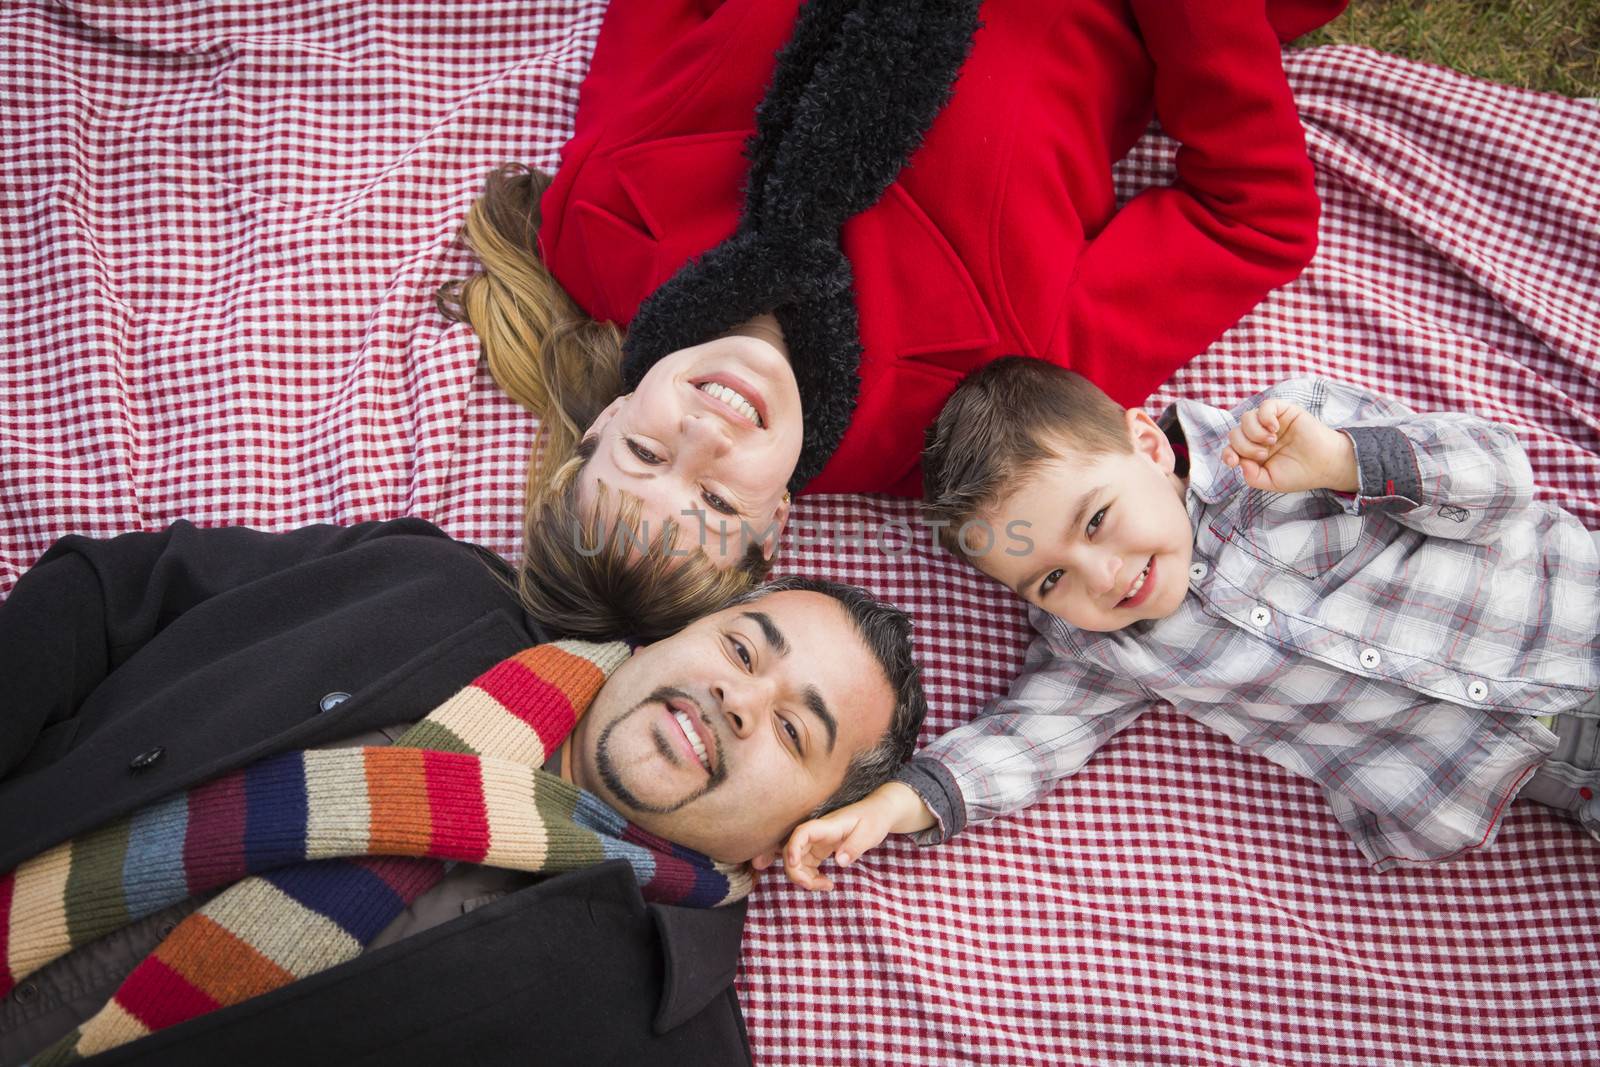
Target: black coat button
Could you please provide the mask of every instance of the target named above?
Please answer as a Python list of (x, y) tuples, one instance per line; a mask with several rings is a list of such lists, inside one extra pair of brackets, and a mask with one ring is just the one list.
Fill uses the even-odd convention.
[(339, 691), (329, 693), (322, 697), (319, 703), (320, 712), (328, 712), (350, 698), (351, 694)]
[(130, 770), (137, 771), (146, 769), (158, 762), (164, 755), (165, 749), (161, 746), (155, 746), (150, 749), (135, 756), (129, 763)]

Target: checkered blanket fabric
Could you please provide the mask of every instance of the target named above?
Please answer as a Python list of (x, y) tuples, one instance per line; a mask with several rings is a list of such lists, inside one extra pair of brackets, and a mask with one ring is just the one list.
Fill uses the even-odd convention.
[[(507, 555), (515, 553), (522, 473), (534, 426), (488, 379), (470, 332), (437, 316), (431, 293), (471, 263), (451, 239), (486, 170), (507, 159), (553, 166), (604, 9), (601, 0), (440, 4), (372, 0), (121, 4), (19, 0), (0, 9), (0, 259), (6, 267), (0, 340), (0, 593), (59, 535), (157, 528), (176, 518), (274, 529), (417, 514)], [(1600, 1061), (1600, 847), (1552, 813), (1518, 804), (1489, 853), (1442, 867), (1372, 875), (1315, 788), (1171, 711), (1148, 714), (1039, 805), (926, 852), (894, 841), (844, 874), (834, 895), (808, 897), (774, 879), (753, 895), (738, 988), (759, 1064), (1020, 1064), (1583, 1063)], [(1467, 409), (1516, 427), (1547, 497), (1600, 528), (1600, 113), (1588, 104), (1508, 89), (1351, 47), (1288, 54), (1325, 211), (1317, 260), (1150, 398), (1152, 409), (1180, 396), (1226, 407), (1290, 375), (1323, 374), (1389, 394), (1417, 409)], [(908, 502), (835, 496), (800, 500), (785, 567), (861, 583), (912, 612), (933, 699), (927, 737), (958, 724), (1018, 670), (1028, 634), (1023, 611), (1005, 592), (931, 547)], [(1170, 177), (1171, 142), (1153, 132), (1118, 169), (1123, 195)]]

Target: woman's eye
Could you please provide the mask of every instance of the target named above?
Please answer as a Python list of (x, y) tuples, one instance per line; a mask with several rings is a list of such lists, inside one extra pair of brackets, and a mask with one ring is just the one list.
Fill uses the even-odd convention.
[(753, 665), (752, 659), (745, 645), (736, 638), (730, 637), (729, 640), (736, 653), (746, 669), (750, 669)]
[(1087, 532), (1092, 535), (1100, 526), (1103, 522), (1106, 515), (1109, 510), (1109, 505), (1097, 511), (1090, 519), (1087, 528)]
[(1059, 581), (1064, 573), (1062, 569), (1055, 569), (1045, 576), (1039, 587), (1039, 591), (1041, 595), (1049, 593)]
[(649, 465), (659, 465), (665, 461), (653, 452), (633, 439), (627, 438), (625, 442), (630, 451), (643, 462)]
[(799, 751), (800, 747), (800, 735), (793, 723), (786, 719), (781, 719), (780, 721), (784, 730), (788, 735), (796, 750)]
[(716, 494), (709, 491), (703, 491), (703, 499), (712, 509), (724, 515), (731, 516), (737, 515), (737, 510), (723, 498)]

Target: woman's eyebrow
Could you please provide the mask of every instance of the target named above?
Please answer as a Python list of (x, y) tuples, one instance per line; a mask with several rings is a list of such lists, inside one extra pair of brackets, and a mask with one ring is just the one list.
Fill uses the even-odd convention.
[[(610, 450), (611, 454), (610, 459), (613, 466), (619, 474), (630, 478), (655, 479), (660, 471), (646, 463), (636, 455), (628, 444), (626, 435), (618, 433)], [(641, 469), (633, 470), (625, 468), (622, 461), (623, 457)]]

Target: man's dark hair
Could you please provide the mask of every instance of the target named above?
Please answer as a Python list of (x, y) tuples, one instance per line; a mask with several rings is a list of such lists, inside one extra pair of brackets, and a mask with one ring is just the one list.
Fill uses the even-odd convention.
[(970, 557), (960, 538), (961, 527), (998, 503), (1044, 463), (1073, 452), (1086, 457), (1129, 452), (1132, 448), (1125, 420), (1125, 410), (1085, 377), (1035, 357), (1007, 356), (988, 363), (962, 380), (926, 433), (922, 462), (925, 518), (937, 528), (942, 545), (961, 557)]
[(904, 613), (855, 586), (812, 577), (788, 576), (773, 580), (741, 596), (734, 603), (746, 603), (776, 592), (805, 591), (826, 595), (836, 600), (848, 612), (859, 634), (885, 673), (895, 698), (887, 731), (879, 743), (852, 758), (841, 786), (811, 814), (816, 817), (864, 798), (876, 787), (891, 779), (913, 752), (927, 708), (920, 670), (912, 655), (911, 621)]

